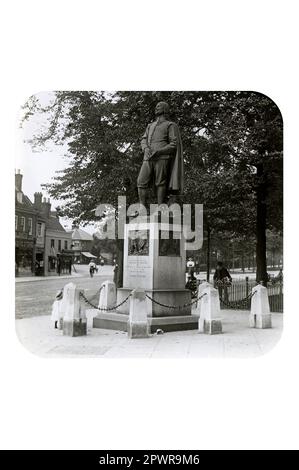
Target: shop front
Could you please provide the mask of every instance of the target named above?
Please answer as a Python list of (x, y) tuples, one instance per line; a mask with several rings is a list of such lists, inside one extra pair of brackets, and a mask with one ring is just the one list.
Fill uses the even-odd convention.
[(34, 258), (33, 256), (34, 252), (33, 245), (32, 241), (28, 241), (24, 240), (25, 241), (19, 241), (15, 249), (15, 275), (19, 277), (24, 276), (30, 276), (34, 275)]

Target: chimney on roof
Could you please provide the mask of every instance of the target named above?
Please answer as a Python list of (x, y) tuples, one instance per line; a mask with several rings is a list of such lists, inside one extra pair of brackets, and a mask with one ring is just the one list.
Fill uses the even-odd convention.
[(15, 185), (18, 191), (21, 192), (22, 190), (22, 180), (23, 176), (20, 172), (20, 169), (17, 169), (15, 176)]
[(39, 209), (41, 209), (42, 203), (42, 193), (38, 192), (35, 192), (34, 195), (34, 205)]
[(41, 206), (42, 206), (42, 211), (46, 218), (48, 218), (50, 217), (51, 207), (51, 203), (49, 197), (47, 200), (44, 196)]

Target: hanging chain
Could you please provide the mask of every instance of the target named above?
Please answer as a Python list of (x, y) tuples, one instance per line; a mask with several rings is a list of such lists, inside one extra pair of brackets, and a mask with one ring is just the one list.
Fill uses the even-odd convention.
[[(160, 306), (171, 309), (178, 309), (178, 310), (191, 306), (201, 299), (206, 295), (207, 295), (205, 292), (204, 294), (190, 302), (186, 303), (185, 304), (176, 306), (177, 305), (169, 305), (159, 302), (151, 297), (147, 294), (146, 293), (146, 297), (154, 303)], [(129, 298), (132, 294), (131, 292), (122, 302), (121, 301), (118, 305), (110, 307), (105, 307), (101, 308), (97, 306), (92, 303), (91, 299), (88, 299), (83, 292), (80, 292), (80, 297), (91, 307), (101, 311), (113, 311), (115, 310), (124, 304)]]
[(192, 305), (203, 298), (203, 297), (208, 294), (204, 293), (203, 295), (197, 298), (190, 302), (186, 303), (185, 304), (176, 306), (164, 304), (155, 300), (147, 294), (146, 293), (146, 297), (154, 303), (160, 306), (171, 309), (182, 309)]
[(100, 288), (89, 300), (90, 301), (94, 300), (98, 295), (98, 293), (99, 295), (104, 286), (102, 285)]
[(247, 307), (248, 305), (248, 301), (255, 295), (256, 291), (253, 291), (255, 292), (249, 294), (248, 296), (243, 299), (237, 301), (227, 302), (221, 297), (219, 297), (221, 303), (225, 306), (230, 308), (231, 309), (240, 309), (240, 307)]
[(102, 311), (107, 311), (105, 312), (113, 311), (120, 307), (122, 305), (128, 300), (131, 295), (131, 293), (121, 302), (117, 305), (112, 307), (103, 307), (101, 308), (95, 305), (85, 296), (83, 292), (80, 292), (80, 297), (90, 306), (95, 309)]

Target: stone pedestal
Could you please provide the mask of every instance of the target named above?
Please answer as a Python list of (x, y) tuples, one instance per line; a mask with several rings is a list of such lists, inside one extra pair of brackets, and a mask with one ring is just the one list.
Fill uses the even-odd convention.
[(87, 327), (86, 318), (85, 320), (79, 319), (80, 320), (64, 321), (63, 324), (63, 334), (69, 336), (75, 337), (79, 336), (83, 336), (87, 334)]
[(85, 307), (83, 303), (80, 299), (80, 290), (72, 283), (68, 283), (64, 288), (64, 297), (65, 301), (64, 306), (63, 329), (63, 334), (70, 336), (81, 336), (86, 335), (87, 331), (87, 321), (85, 313)]
[[(191, 315), (191, 306), (176, 310), (170, 309), (160, 304), (169, 305), (183, 305), (191, 301), (191, 295), (189, 290), (185, 289), (152, 289), (154, 290), (144, 289), (147, 295), (159, 303), (157, 304), (153, 302), (148, 298), (146, 298), (148, 316), (153, 317), (161, 317)], [(117, 304), (118, 304), (125, 300), (132, 291), (132, 288), (119, 288), (117, 291)], [(120, 313), (129, 314), (130, 299), (129, 299), (116, 310)]]
[(252, 290), (253, 296), (251, 300), (251, 311), (249, 317), (249, 325), (250, 327), (263, 329), (272, 327), (272, 318), (271, 316), (269, 302), (267, 288), (261, 285), (256, 285)]
[(116, 287), (114, 283), (115, 282), (110, 281), (106, 280), (108, 281), (103, 282), (101, 286), (101, 289), (99, 299), (98, 307), (102, 309), (97, 311), (97, 315), (93, 318), (93, 327), (100, 327), (105, 328), (102, 326), (98, 326), (101, 325), (101, 318), (106, 309), (112, 309), (116, 304)]
[[(132, 289), (141, 288), (145, 290), (146, 294), (156, 302), (153, 302), (147, 298), (148, 316), (153, 317), (184, 315), (191, 315), (191, 306), (178, 310), (171, 309), (158, 304), (171, 305), (182, 305), (191, 301), (191, 292), (185, 288), (185, 261), (184, 240), (181, 225), (144, 221), (125, 225), (124, 262), (123, 288), (117, 290), (117, 305), (126, 298)], [(121, 313), (129, 314), (129, 303), (127, 302), (117, 310)]]
[(149, 335), (149, 331), (148, 316), (146, 300), (145, 291), (141, 289), (133, 289), (130, 299), (130, 310), (127, 328), (129, 338), (147, 338)]
[(103, 309), (112, 308), (116, 305), (116, 288), (114, 282), (110, 281), (105, 281), (101, 286), (101, 288), (98, 307)]
[(196, 305), (195, 315), (199, 317), (201, 316), (201, 307), (203, 298), (203, 294), (206, 288), (211, 285), (207, 282), (205, 281), (200, 284), (199, 283), (197, 295), (198, 299), (201, 297), (202, 297), (200, 300), (197, 300)]
[(202, 295), (205, 294), (201, 301), (201, 309), (200, 316), (198, 324), (199, 332), (209, 334), (218, 334), (222, 333), (222, 322), (220, 316), (220, 303), (218, 290), (213, 287), (212, 285), (208, 284), (202, 292)]
[[(186, 264), (185, 251), (185, 242), (180, 224), (169, 223), (156, 219), (153, 221), (146, 218), (135, 220), (125, 226), (123, 287), (117, 289), (117, 305), (124, 301), (135, 288), (143, 289), (147, 296), (145, 301), (150, 330), (154, 333), (159, 327), (166, 331), (172, 331), (184, 329), (197, 329), (197, 318), (191, 315), (191, 305), (178, 309), (169, 308), (166, 306), (182, 306), (191, 302), (191, 292), (185, 288), (185, 268)], [(94, 327), (124, 330), (130, 311), (130, 297), (125, 303), (118, 307), (114, 314), (101, 312), (95, 317), (93, 323)], [(121, 315), (125, 316), (123, 322)]]

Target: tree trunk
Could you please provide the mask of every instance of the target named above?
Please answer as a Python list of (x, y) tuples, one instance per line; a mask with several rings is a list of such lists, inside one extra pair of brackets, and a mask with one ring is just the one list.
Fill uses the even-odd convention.
[(245, 266), (244, 257), (244, 253), (242, 250), (241, 259), (241, 267), (243, 274), (245, 271)]
[(117, 264), (118, 266), (116, 280), (116, 287), (119, 288), (123, 287), (123, 262), (124, 244), (124, 240), (122, 239), (117, 239)]
[(267, 271), (266, 248), (266, 219), (267, 215), (266, 202), (266, 185), (263, 165), (262, 163), (257, 166), (257, 172), (258, 184), (256, 192), (257, 200), (256, 234), (256, 282), (262, 282), (265, 287), (267, 284)]
[(210, 279), (210, 245), (211, 231), (209, 226), (208, 225), (207, 232), (207, 277), (206, 279), (208, 283)]

